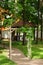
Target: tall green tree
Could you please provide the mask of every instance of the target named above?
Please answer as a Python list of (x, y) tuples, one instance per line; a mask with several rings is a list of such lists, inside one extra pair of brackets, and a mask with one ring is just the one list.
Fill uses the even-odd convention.
[[(20, 11), (20, 16), (21, 16), (21, 18), (23, 20), (23, 28), (22, 29), (24, 31), (23, 33), (25, 33), (26, 30), (24, 28), (25, 27), (25, 22), (33, 22), (34, 24), (37, 24), (38, 21), (38, 13), (37, 13), (37, 10), (38, 8), (36, 7), (36, 3), (38, 7), (38, 4), (37, 3), (39, 2), (35, 0), (19, 0), (18, 3), (22, 6), (22, 11)], [(29, 42), (30, 42), (31, 39), (31, 37), (29, 38), (29, 36), (28, 36), (28, 39), (29, 41), (28, 41), (27, 46), (29, 43), (28, 50), (30, 50), (30, 52), (29, 52), (30, 54), (27, 54), (31, 56), (31, 47)], [(26, 37), (23, 35), (24, 37), (23, 38)], [(29, 31), (30, 29), (28, 30)], [(30, 31), (31, 34), (31, 31)], [(35, 5), (35, 6), (34, 5)], [(37, 21), (36, 20), (37, 20)], [(29, 27), (30, 28), (30, 27)], [(32, 29), (31, 29), (32, 30)], [(30, 39), (30, 40), (29, 40)], [(23, 40), (24, 41), (24, 40)], [(32, 42), (31, 43), (32, 43)]]
[[(23, 42), (24, 44), (25, 32), (27, 35), (26, 31), (30, 32), (27, 34), (29, 35), (30, 33), (30, 38), (28, 35), (28, 41), (27, 45), (29, 45), (28, 48), (28, 50), (30, 50), (29, 54), (27, 54), (31, 56), (31, 48), (30, 44), (32, 43), (32, 36), (31, 35), (33, 31), (33, 30), (30, 26), (28, 30), (26, 26), (25, 28), (25, 22), (31, 22), (35, 24), (33, 25), (37, 24), (37, 40), (38, 38), (38, 29), (39, 17), (38, 18), (39, 14), (39, 0), (15, 0), (15, 3), (14, 0), (4, 0), (0, 2), (0, 6), (6, 10), (7, 9), (8, 9), (8, 13), (6, 13), (8, 14), (4, 13), (5, 18), (4, 22), (4, 26), (5, 26), (9, 27), (10, 25), (10, 34), (11, 32), (11, 24), (19, 18), (20, 19), (23, 21), (23, 28), (22, 26), (23, 34)], [(11, 34), (10, 36), (10, 51), (11, 49)], [(5, 6), (6, 6), (6, 7), (5, 8)], [(31, 31), (32, 31), (32, 32), (31, 32)]]
[(4, 13), (4, 19), (5, 17), (3, 24), (4, 27), (9, 27), (10, 33), (10, 47), (9, 56), (11, 60), (11, 52), (12, 54), (11, 49), (11, 44), (12, 46), (11, 41), (11, 26), (13, 22), (15, 19), (14, 15), (15, 11), (14, 12), (15, 6), (14, 8), (15, 5), (14, 0), (4, 0), (0, 2), (0, 6), (6, 10), (8, 10), (8, 13)]

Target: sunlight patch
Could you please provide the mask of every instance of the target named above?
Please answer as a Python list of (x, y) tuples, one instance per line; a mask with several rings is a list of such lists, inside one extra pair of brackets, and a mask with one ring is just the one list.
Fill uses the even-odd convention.
[(40, 50), (43, 50), (43, 48), (40, 48)]

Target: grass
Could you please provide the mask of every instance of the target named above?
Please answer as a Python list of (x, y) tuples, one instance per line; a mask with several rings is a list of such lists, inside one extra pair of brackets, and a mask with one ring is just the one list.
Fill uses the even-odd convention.
[[(34, 59), (38, 58), (41, 58), (42, 60), (43, 56), (43, 42), (39, 42), (38, 44), (32, 44), (32, 48), (31, 46), (32, 52), (32, 58), (36, 58)], [(26, 45), (22, 45), (22, 42), (18, 42), (14, 41), (16, 42), (12, 42), (12, 46), (15, 48), (17, 48), (23, 52), (26, 57), (28, 52), (27, 51), (27, 46)], [(5, 44), (8, 45), (10, 43)]]
[(43, 59), (43, 44), (36, 44), (38, 45), (33, 45), (32, 48), (32, 58), (38, 58)]
[(0, 65), (15, 65), (17, 64), (13, 62), (5, 57), (6, 56), (0, 55)]
[[(42, 43), (40, 42), (37, 44), (32, 44), (32, 48), (31, 46), (32, 52), (32, 58), (38, 59), (36, 58), (38, 58), (42, 59), (43, 57), (43, 41)], [(23, 43), (19, 42), (14, 42), (12, 43), (13, 47), (17, 48), (23, 52), (26, 57), (27, 55), (27, 46), (25, 45), (26, 46), (20, 45)]]
[[(22, 42), (18, 42), (14, 41), (16, 42), (12, 42), (12, 46), (15, 48), (17, 48), (21, 50), (24, 54), (26, 57), (27, 55), (27, 49), (26, 45), (24, 45), (26, 46), (22, 45)], [(9, 42), (3, 42), (4, 47), (7, 46), (9, 46)]]
[(22, 45), (22, 42), (13, 42), (12, 45), (14, 48), (17, 48), (23, 52), (26, 57), (27, 55), (27, 46), (26, 45)]
[(3, 55), (3, 51), (1, 50), (5, 49), (0, 47), (0, 65), (17, 65), (17, 64), (13, 62)]

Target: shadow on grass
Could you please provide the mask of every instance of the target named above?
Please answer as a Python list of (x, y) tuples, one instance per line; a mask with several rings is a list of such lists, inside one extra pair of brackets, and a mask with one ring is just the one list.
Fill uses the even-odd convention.
[(5, 48), (0, 47), (0, 54), (4, 52), (3, 51)]
[[(32, 48), (32, 58), (43, 58), (43, 44), (39, 43), (41, 44), (33, 44), (31, 50)], [(27, 45), (23, 46), (21, 42), (13, 42), (12, 45), (14, 48), (18, 48), (19, 49), (23, 52), (25, 56), (27, 56), (28, 50), (27, 49)]]
[(17, 65), (15, 63), (3, 56), (0, 56), (0, 65)]
[(43, 48), (41, 46), (37, 46), (37, 45), (33, 47), (32, 48), (32, 58), (43, 58)]
[(17, 48), (23, 52), (26, 57), (27, 55), (27, 46), (26, 45), (22, 45), (22, 42), (16, 42), (16, 41), (12, 43), (12, 46), (15, 48)]
[[(43, 41), (41, 44), (41, 42), (37, 44), (32, 44), (32, 58), (43, 58)], [(19, 42), (15, 41), (13, 43), (12, 41), (12, 46), (13, 48), (17, 48), (23, 52), (26, 57), (28, 52), (27, 49), (27, 45), (22, 45), (22, 42), (20, 40)], [(5, 41), (6, 46), (9, 46), (9, 42), (6, 43)]]

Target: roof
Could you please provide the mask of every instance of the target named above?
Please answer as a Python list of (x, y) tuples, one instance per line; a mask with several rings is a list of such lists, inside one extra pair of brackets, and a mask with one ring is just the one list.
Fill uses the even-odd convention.
[(12, 24), (12, 28), (19, 28), (23, 26), (24, 25), (28, 27), (31, 26), (32, 27), (37, 25), (31, 22), (23, 22), (22, 20), (17, 22), (16, 22)]
[(23, 26), (23, 22), (21, 21), (17, 21), (19, 22), (14, 22), (16, 23), (12, 24), (12, 28), (16, 28), (21, 27)]

